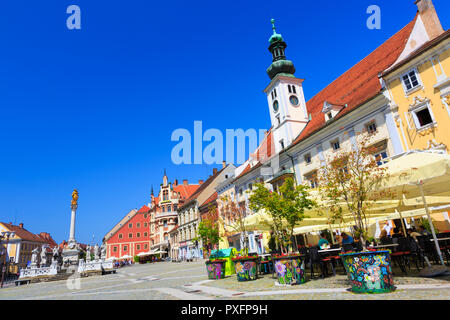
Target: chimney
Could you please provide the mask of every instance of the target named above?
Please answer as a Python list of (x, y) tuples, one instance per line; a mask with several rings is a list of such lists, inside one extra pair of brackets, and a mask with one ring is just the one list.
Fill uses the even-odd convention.
[(222, 168), (225, 168), (226, 167), (226, 163), (225, 159), (222, 163)]
[(20, 222), (19, 226), (22, 230), (23, 229), (23, 225), (25, 224), (21, 223)]
[(174, 181), (174, 186), (177, 186), (178, 185), (178, 181), (176, 178)]
[(200, 180), (198, 181), (199, 185), (203, 184), (204, 181), (202, 180)]
[(213, 168), (213, 174), (214, 176), (217, 172), (217, 168)]
[(188, 180), (187, 179), (183, 179), (183, 185), (186, 185), (184, 186), (188, 185)]
[(416, 0), (415, 3), (417, 5), (419, 13), (425, 27), (427, 33), (430, 39), (431, 40), (442, 34), (444, 31), (441, 24), (434, 6), (431, 0)]

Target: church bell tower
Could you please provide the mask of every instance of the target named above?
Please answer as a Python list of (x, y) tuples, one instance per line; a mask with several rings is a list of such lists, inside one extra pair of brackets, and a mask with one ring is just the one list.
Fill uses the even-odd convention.
[(287, 45), (284, 41), (283, 36), (275, 31), (274, 19), (271, 19), (272, 25), (273, 33), (269, 40), (269, 50), (272, 54), (273, 62), (266, 71), (271, 81), (264, 91), (266, 93), (271, 121), (275, 148), (275, 152), (278, 153), (289, 146), (305, 127), (309, 119), (307, 112), (302, 85), (303, 79), (296, 78), (294, 74), (296, 70), (292, 61), (286, 59), (285, 52)]

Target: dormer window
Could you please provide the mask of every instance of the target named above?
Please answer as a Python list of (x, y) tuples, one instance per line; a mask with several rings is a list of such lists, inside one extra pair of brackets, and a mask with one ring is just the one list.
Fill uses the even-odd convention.
[(330, 103), (326, 101), (325, 101), (321, 112), (325, 114), (325, 121), (329, 121), (333, 119), (344, 107), (345, 106)]

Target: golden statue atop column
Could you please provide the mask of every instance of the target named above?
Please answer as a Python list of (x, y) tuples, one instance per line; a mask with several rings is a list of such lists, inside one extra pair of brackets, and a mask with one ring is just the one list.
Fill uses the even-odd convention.
[(73, 209), (77, 209), (77, 202), (79, 197), (77, 189), (74, 189), (73, 193), (72, 191), (72, 195), (71, 208)]

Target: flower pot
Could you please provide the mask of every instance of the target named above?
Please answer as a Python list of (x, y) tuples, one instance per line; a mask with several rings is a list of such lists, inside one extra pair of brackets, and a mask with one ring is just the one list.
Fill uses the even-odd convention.
[(233, 259), (233, 260), (235, 264), (235, 268), (238, 282), (239, 281), (249, 281), (256, 280), (258, 277), (257, 269), (258, 263), (258, 258), (245, 258), (243, 259)]
[(274, 266), (275, 271), (277, 275), (279, 285), (280, 284), (291, 284), (289, 285), (297, 284), (301, 284), (306, 282), (305, 274), (300, 255), (295, 256), (277, 257), (273, 257), (272, 259)]
[(341, 254), (340, 256), (342, 260), (352, 287), (351, 290), (356, 293), (384, 293), (391, 292), (395, 290), (390, 262), (390, 251), (385, 250), (381, 251), (373, 251), (353, 253)]
[(207, 261), (205, 262), (208, 276), (208, 279), (215, 280), (223, 279), (225, 276), (225, 262), (227, 261)]

